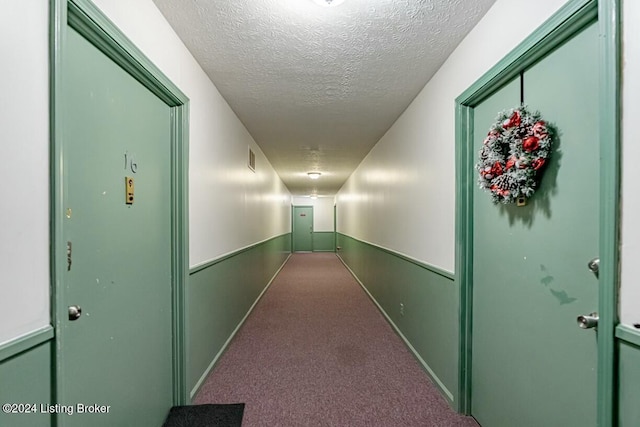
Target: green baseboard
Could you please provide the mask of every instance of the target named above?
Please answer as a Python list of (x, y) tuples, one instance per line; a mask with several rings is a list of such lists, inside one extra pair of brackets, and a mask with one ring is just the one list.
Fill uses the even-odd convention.
[(290, 255), (290, 232), (240, 250), (191, 269), (186, 295), (187, 388), (192, 399), (237, 331), (261, 296)]
[(369, 243), (338, 233), (337, 237), (339, 250), (338, 255), (416, 357), (441, 391), (445, 399), (453, 406), (457, 399), (458, 328), (457, 321), (457, 294), (452, 274)]
[[(53, 348), (53, 331), (39, 334), (39, 338), (46, 337), (44, 341), (19, 351), (16, 350), (24, 346), (25, 340), (13, 346), (16, 353), (0, 362), (0, 404), (21, 404), (36, 405), (29, 408), (14, 407), (17, 413), (12, 413), (4, 409), (0, 413), (0, 426), (25, 427), (52, 426), (54, 421), (51, 414), (42, 413), (40, 405), (46, 405), (53, 402), (52, 352)], [(26, 408), (31, 413), (22, 413)], [(31, 337), (30, 344), (36, 342)]]
[(262, 297), (285, 264), (290, 256), (288, 256), (280, 267), (276, 272), (255, 301), (237, 326), (225, 342), (222, 347), (215, 356), (205, 371), (190, 392), (190, 399), (194, 399), (193, 398), (215, 366), (220, 358), (224, 353), (232, 340), (244, 323)]
[(640, 394), (640, 333), (628, 327), (620, 326), (616, 329), (617, 342), (618, 364), (618, 389), (617, 416), (618, 420), (617, 425), (620, 427), (637, 427), (640, 423), (640, 405), (638, 405), (638, 397)]
[(313, 232), (313, 252), (335, 252), (335, 232)]
[(632, 344), (640, 348), (640, 329), (636, 329), (630, 326), (624, 325), (618, 325), (615, 330), (615, 335), (617, 339), (622, 340), (630, 344)]
[(54, 329), (50, 324), (34, 331), (19, 337), (4, 344), (0, 345), (0, 363), (5, 360), (25, 351), (28, 350), (54, 338)]

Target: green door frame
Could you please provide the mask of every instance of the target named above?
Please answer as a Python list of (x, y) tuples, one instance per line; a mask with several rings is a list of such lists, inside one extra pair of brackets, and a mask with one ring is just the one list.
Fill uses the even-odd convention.
[(456, 99), (456, 243), (455, 268), (459, 294), (459, 399), (456, 406), (459, 412), (470, 414), (471, 408), (472, 315), (473, 241), (473, 189), (475, 185), (473, 139), (473, 116), (475, 107), (516, 76), (598, 18), (600, 38), (600, 114), (600, 228), (599, 232), (600, 248), (598, 351), (598, 374), (597, 407), (598, 427), (615, 426), (615, 327), (618, 321), (617, 310), (619, 224), (620, 90), (620, 0), (571, 0)]
[(337, 205), (334, 201), (333, 212), (333, 220), (334, 225), (333, 230), (333, 252), (337, 252)]
[[(64, 216), (63, 196), (66, 186), (63, 170), (63, 150), (65, 142), (62, 116), (65, 104), (63, 84), (64, 63), (63, 59), (67, 26), (72, 27), (159, 98), (171, 107), (171, 173), (172, 305), (173, 400), (175, 405), (183, 405), (189, 402), (186, 381), (185, 306), (185, 287), (188, 277), (188, 153), (189, 100), (90, 0), (50, 0), (50, 76), (51, 188), (50, 192), (51, 238), (52, 245), (51, 256), (51, 316), (57, 332), (64, 318), (62, 305), (65, 287), (63, 268), (66, 262), (66, 245), (63, 234)], [(61, 370), (55, 354), (54, 359), (54, 379), (65, 375)], [(54, 393), (54, 401), (62, 393), (56, 382)], [(56, 332), (56, 342), (62, 338)]]

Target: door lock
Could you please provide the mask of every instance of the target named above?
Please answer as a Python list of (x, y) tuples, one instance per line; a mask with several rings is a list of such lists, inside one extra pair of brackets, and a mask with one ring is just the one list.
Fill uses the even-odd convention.
[(578, 316), (577, 321), (578, 324), (580, 328), (585, 329), (589, 329), (597, 327), (598, 322), (599, 318), (598, 314), (595, 312), (588, 315), (584, 315)]
[(73, 305), (68, 307), (68, 317), (70, 321), (74, 321), (80, 318), (81, 314), (82, 314), (82, 310), (80, 306)]
[(589, 261), (587, 265), (589, 270), (597, 277), (595, 278), (599, 278), (599, 268), (600, 260), (599, 258), (595, 258), (590, 261)]

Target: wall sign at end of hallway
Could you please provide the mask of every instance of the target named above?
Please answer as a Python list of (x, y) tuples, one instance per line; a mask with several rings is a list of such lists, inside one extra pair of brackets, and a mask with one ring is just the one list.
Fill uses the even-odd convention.
[(125, 203), (128, 205), (132, 205), (134, 201), (134, 179), (131, 177), (125, 177)]
[(300, 215), (301, 217), (305, 217), (306, 215), (306, 213), (301, 213)]

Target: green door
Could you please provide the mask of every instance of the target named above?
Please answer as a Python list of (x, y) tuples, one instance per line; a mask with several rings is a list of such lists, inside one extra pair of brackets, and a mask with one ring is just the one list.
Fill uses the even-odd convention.
[[(545, 119), (557, 128), (560, 140), (545, 173), (539, 190), (524, 207), (491, 204), (489, 195), (477, 188), (473, 195), (473, 285), (471, 403), (472, 414), (483, 427), (535, 427), (574, 426), (587, 427), (596, 425), (597, 361), (596, 331), (579, 329), (576, 317), (596, 311), (598, 306), (598, 281), (586, 264), (599, 254), (598, 38), (597, 25), (593, 24), (524, 72), (524, 100), (531, 110), (539, 110)], [(516, 79), (474, 109), (475, 153), (479, 151), (484, 137), (499, 111), (516, 106), (520, 103), (520, 80)]]
[(295, 206), (293, 214), (293, 251), (301, 252), (302, 251), (313, 251), (313, 206)]
[[(171, 139), (171, 110), (167, 105), (69, 26), (63, 58), (64, 116), (63, 120), (64, 156), (63, 202), (66, 214), (62, 232), (68, 244), (68, 259), (60, 291), (57, 361), (58, 402), (71, 408), (73, 415), (64, 410), (58, 417), (60, 426), (160, 426), (172, 405), (172, 304)], [(133, 196), (126, 195), (125, 178), (133, 180)], [(81, 308), (80, 316), (74, 321), (67, 312), (76, 306)], [(80, 413), (84, 409), (101, 413)]]

